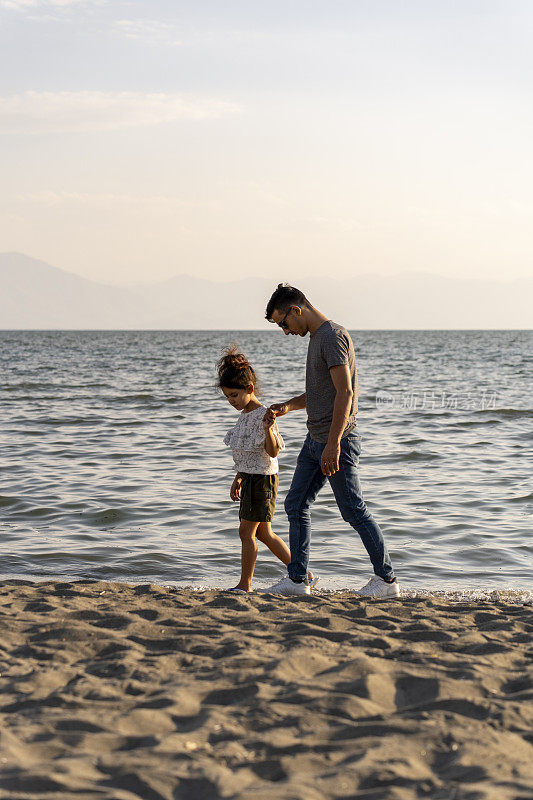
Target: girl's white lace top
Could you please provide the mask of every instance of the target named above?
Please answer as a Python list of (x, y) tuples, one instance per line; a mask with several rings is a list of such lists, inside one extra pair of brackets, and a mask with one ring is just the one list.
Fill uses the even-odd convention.
[[(265, 431), (263, 427), (263, 418), (267, 408), (262, 405), (249, 413), (241, 412), (236, 425), (224, 436), (224, 444), (231, 447), (236, 471), (257, 474), (276, 474), (279, 470), (277, 458), (271, 458), (265, 450)], [(274, 436), (277, 440), (281, 450), (286, 448), (275, 422), (272, 428)]]

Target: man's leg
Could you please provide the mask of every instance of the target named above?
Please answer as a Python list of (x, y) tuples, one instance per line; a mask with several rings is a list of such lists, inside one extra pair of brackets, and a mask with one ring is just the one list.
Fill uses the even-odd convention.
[(285, 500), (285, 508), (289, 521), (289, 538), (291, 554), (291, 561), (288, 567), (288, 574), (291, 579), (299, 582), (307, 579), (309, 555), (311, 532), (310, 507), (314, 501), (319, 491), (325, 485), (326, 477), (322, 472), (320, 462), (320, 455), (323, 445), (315, 447), (313, 441), (307, 436), (297, 460), (296, 468), (290, 489)]
[(394, 575), (391, 562), (381, 530), (366, 506), (363, 497), (357, 469), (361, 446), (359, 436), (350, 434), (341, 440), (341, 452), (339, 462), (339, 471), (330, 477), (329, 480), (342, 516), (359, 534), (371, 560), (375, 574), (387, 580), (393, 579)]

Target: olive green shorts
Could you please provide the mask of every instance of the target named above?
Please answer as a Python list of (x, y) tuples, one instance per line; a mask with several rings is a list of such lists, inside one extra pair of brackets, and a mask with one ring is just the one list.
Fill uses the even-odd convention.
[(271, 522), (274, 514), (279, 481), (278, 473), (269, 475), (244, 473), (239, 473), (242, 478), (240, 490), (241, 496), (239, 514), (239, 519), (243, 519), (258, 522)]

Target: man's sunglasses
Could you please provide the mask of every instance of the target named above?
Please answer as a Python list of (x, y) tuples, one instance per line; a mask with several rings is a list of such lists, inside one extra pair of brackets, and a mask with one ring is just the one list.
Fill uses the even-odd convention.
[(282, 329), (289, 330), (289, 327), (285, 320), (293, 308), (291, 307), (286, 313), (280, 322), (277, 323)]

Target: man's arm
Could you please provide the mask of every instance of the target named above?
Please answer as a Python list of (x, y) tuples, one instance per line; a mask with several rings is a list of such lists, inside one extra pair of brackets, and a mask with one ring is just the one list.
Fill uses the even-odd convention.
[(272, 411), (273, 418), (284, 415), (290, 411), (300, 410), (306, 408), (306, 395), (304, 392), (303, 394), (296, 396), (285, 402), (271, 405), (267, 412), (267, 416)]
[(306, 408), (306, 393), (304, 393), (291, 399), (287, 401), (288, 411), (300, 410)]
[(322, 453), (321, 462), (322, 473), (329, 476), (338, 471), (339, 467), (340, 445), (341, 437), (349, 417), (353, 394), (350, 371), (347, 365), (337, 365), (330, 368), (330, 373), (336, 392), (332, 420), (327, 442)]

